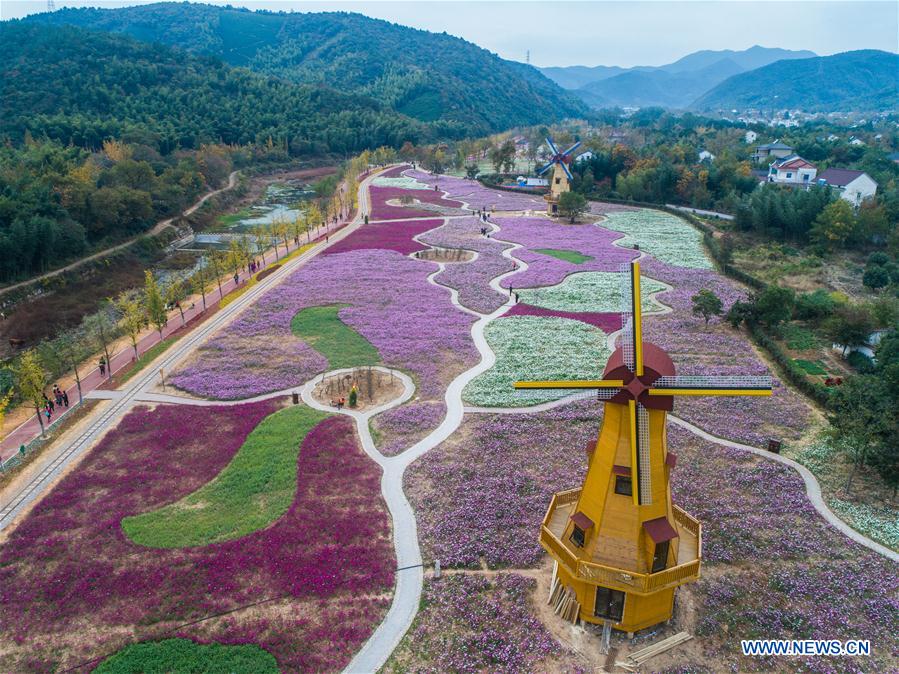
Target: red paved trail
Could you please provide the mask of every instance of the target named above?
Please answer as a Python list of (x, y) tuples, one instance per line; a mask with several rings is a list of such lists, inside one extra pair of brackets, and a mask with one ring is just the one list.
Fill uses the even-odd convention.
[[(29, 442), (40, 435), (40, 426), (36, 416), (32, 415), (29, 419), (6, 435), (0, 443), (0, 462), (5, 461), (19, 450), (20, 446)], [(97, 364), (89, 372), (79, 370), (83, 395), (96, 389), (109, 377), (109, 368), (105, 377), (101, 375)], [(111, 356), (111, 373), (115, 374), (132, 363), (135, 358), (133, 349), (129, 343), (127, 347)], [(161, 341), (159, 331), (153, 331), (140, 338), (137, 346), (139, 354), (143, 354)], [(162, 340), (182, 327), (180, 312), (176, 310), (169, 314), (168, 325), (162, 330)], [(198, 300), (192, 308), (184, 307), (184, 318), (187, 325), (203, 314), (202, 300)], [(207, 295), (207, 306), (211, 311), (221, 299), (217, 283)], [(73, 385), (67, 391), (71, 408), (77, 403), (79, 399), (77, 385)], [(234, 278), (230, 277), (221, 284), (222, 295), (226, 295), (235, 287)], [(51, 420), (51, 426), (55, 426), (61, 418), (61, 410), (58, 405)], [(245, 283), (252, 275), (244, 271), (240, 274), (239, 283)], [(346, 223), (342, 222), (330, 230), (331, 235), (343, 227)], [(296, 250), (297, 246), (290, 242), (289, 252)], [(314, 243), (326, 237), (320, 236), (311, 241)], [(307, 245), (301, 238), (300, 246)], [(271, 258), (267, 253), (266, 260)], [(284, 254), (278, 253), (283, 258)]]

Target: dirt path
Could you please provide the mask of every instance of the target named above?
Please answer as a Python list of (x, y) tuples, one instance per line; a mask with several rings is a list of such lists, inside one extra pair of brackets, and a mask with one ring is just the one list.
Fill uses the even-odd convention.
[(174, 217), (183, 217), (188, 216), (195, 212), (209, 199), (221, 193), (232, 189), (236, 186), (238, 171), (232, 171), (228, 179), (228, 183), (223, 187), (206, 193), (178, 216), (174, 216), (158, 222), (153, 228), (146, 232), (131, 238), (126, 241), (83, 258), (63, 267), (25, 281), (20, 282), (0, 289), (0, 296), (15, 289), (33, 284), (45, 279), (50, 278), (75, 269), (86, 263), (109, 255), (132, 245), (135, 241), (144, 236), (156, 236), (173, 224)]

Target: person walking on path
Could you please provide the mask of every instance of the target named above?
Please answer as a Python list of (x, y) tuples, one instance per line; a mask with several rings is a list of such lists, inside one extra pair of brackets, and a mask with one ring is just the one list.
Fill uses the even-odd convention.
[(69, 400), (68, 395), (66, 391), (62, 391), (62, 401), (65, 407), (68, 408), (69, 406)]
[(105, 376), (106, 372), (106, 362), (105, 357), (101, 357), (99, 361), (99, 368), (101, 376)]

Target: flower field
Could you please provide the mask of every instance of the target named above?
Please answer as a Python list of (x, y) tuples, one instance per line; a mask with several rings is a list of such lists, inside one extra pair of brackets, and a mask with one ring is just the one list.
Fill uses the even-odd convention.
[(536, 316), (555, 317), (579, 321), (597, 327), (609, 335), (621, 328), (621, 314), (617, 312), (572, 312), (549, 309), (519, 302), (503, 314), (504, 317), (519, 316)]
[(515, 266), (512, 260), (503, 256), (502, 251), (508, 248), (508, 244), (484, 237), (480, 234), (480, 230), (484, 225), (476, 218), (449, 218), (444, 225), (419, 237), (420, 241), (437, 247), (461, 248), (478, 252), (478, 256), (475, 260), (465, 263), (447, 264), (446, 269), (435, 277), (436, 282), (458, 290), (460, 303), (468, 308), (481, 313), (488, 314), (500, 307), (509, 299), (505, 296), (498, 293), (489, 286), (489, 282), (495, 277), (512, 270)]
[(370, 422), (370, 426), (376, 446), (384, 456), (395, 456), (416, 443), (440, 424), (446, 413), (446, 404), (442, 401), (425, 402), (413, 401), (377, 415)]
[[(299, 450), (296, 496), (286, 513), (271, 526), (237, 539), (198, 547), (163, 549), (138, 546), (126, 539), (120, 524), (124, 518), (156, 509), (191, 494), (222, 472), (252, 430), (277, 407), (270, 402), (228, 407), (165, 406), (133, 409), (10, 535), (0, 552), (0, 615), (6, 636), (0, 662), (2, 671), (51, 671), (117, 651), (129, 643), (178, 636), (209, 643), (256, 644), (273, 655), (283, 671), (338, 669), (355, 653), (387, 610), (395, 565), (389, 522), (380, 494), (380, 470), (359, 450), (351, 420), (340, 417), (327, 418), (306, 435)], [(204, 617), (229, 611), (229, 615), (204, 621)], [(257, 607), (241, 609), (262, 600), (271, 601)]]
[(479, 181), (442, 175), (438, 177), (424, 171), (408, 169), (402, 173), (428, 185), (432, 191), (435, 183), (440, 191), (447, 193), (450, 199), (463, 202), (465, 207), (471, 209), (487, 209), (499, 211), (525, 211), (530, 210), (545, 211), (546, 204), (542, 197), (485, 188)]
[(283, 515), (295, 500), (297, 489), (297, 454), (306, 435), (328, 415), (304, 406), (294, 406), (279, 411), (264, 419), (250, 434), (229, 463), (213, 480), (178, 501), (158, 509), (127, 517), (122, 520), (122, 530), (131, 541), (148, 547), (165, 548), (198, 546), (236, 539), (269, 526)]
[[(684, 662), (694, 671), (783, 671), (783, 661), (750, 660), (739, 653), (739, 638), (871, 638), (874, 658), (804, 661), (802, 672), (893, 671), (895, 663), (895, 627), (899, 623), (898, 580), (891, 562), (858, 546), (824, 521), (807, 500), (801, 476), (787, 466), (701, 440), (669, 424), (669, 448), (679, 456), (672, 481), (673, 500), (703, 523), (704, 575), (698, 583), (680, 588), (678, 602), (690, 600), (691, 608), (676, 626), (702, 638), (703, 662)], [(407, 492), (419, 515), (419, 529), (425, 560), (441, 559), (442, 565), (478, 568), (485, 562), (490, 568), (537, 566), (544, 557), (535, 535), (553, 492), (579, 485), (586, 468), (584, 448), (594, 441), (601, 415), (597, 403), (584, 401), (545, 412), (523, 415), (475, 415), (467, 417), (459, 433), (412, 465), (406, 479)], [(452, 625), (470, 618), (467, 588), (451, 588), (453, 614), (439, 616), (419, 642), (423, 649), (438, 624)], [(526, 657), (531, 648), (510, 640), (508, 657)], [(425, 648), (423, 664), (436, 656)], [(409, 667), (415, 672), (416, 656), (410, 655)], [(412, 649), (417, 629), (407, 638)], [(427, 603), (421, 616), (429, 615)]]
[[(524, 247), (513, 254), (528, 265), (528, 270), (503, 280), (504, 287), (527, 288), (553, 285), (561, 282), (567, 275), (579, 272), (594, 271), (613, 272), (637, 256), (636, 252), (614, 245), (614, 241), (622, 237), (619, 233), (610, 231), (598, 225), (569, 225), (544, 217), (502, 217), (493, 219), (500, 228), (496, 238), (520, 244)], [(536, 251), (547, 249), (573, 251), (594, 259), (576, 263)]]
[[(266, 294), (198, 350), (195, 357), (170, 376), (173, 384), (193, 394), (223, 399), (237, 399), (300, 385), (328, 366), (325, 358), (291, 334), (291, 322), (300, 310), (312, 306), (347, 304), (338, 314), (341, 321), (377, 348), (383, 364), (408, 371), (417, 381), (421, 398), (442, 400), (445, 388), (453, 377), (476, 362), (478, 356), (469, 335), (473, 317), (449, 305), (448, 291), (427, 282), (427, 275), (435, 270), (432, 263), (419, 261), (388, 250), (358, 250), (335, 255), (319, 256), (298, 270), (272, 292)], [(261, 346), (266, 349), (264, 358), (258, 351)]]
[(324, 251), (324, 255), (332, 255), (350, 251), (368, 249), (394, 250), (404, 255), (425, 249), (424, 247), (412, 238), (431, 229), (438, 227), (443, 223), (441, 219), (425, 219), (406, 221), (381, 221), (373, 222), (363, 226), (345, 238)]
[[(595, 377), (597, 368), (601, 369), (610, 355), (606, 334), (594, 326), (563, 318), (525, 315), (499, 318), (485, 328), (485, 338), (496, 354), (496, 364), (467, 384), (463, 392), (463, 400), (470, 405), (492, 407), (509, 407), (533, 404), (548, 399), (532, 393), (514, 391), (513, 382), (524, 379), (583, 379)], [(568, 395), (571, 391), (560, 391), (557, 397)]]
[[(745, 294), (725, 279), (707, 270), (678, 268), (649, 258), (640, 267), (647, 275), (673, 285), (673, 290), (659, 295), (658, 299), (673, 309), (671, 314), (645, 316), (645, 339), (666, 349), (671, 356), (679, 374), (700, 374), (745, 375), (769, 374), (769, 369), (758, 357), (744, 334), (734, 330), (720, 319), (713, 319), (707, 327), (701, 318), (691, 315), (691, 297), (704, 287), (710, 289), (722, 299), (725, 309)], [(811, 415), (808, 405), (797, 393), (775, 381), (775, 392), (772, 398), (677, 398), (674, 413), (721, 437), (766, 448), (768, 439), (797, 440), (810, 427)]]
[[(620, 312), (623, 306), (622, 287), (622, 275), (618, 272), (581, 272), (569, 275), (561, 283), (549, 287), (527, 288), (517, 291), (521, 301), (538, 307), (567, 312), (590, 312), (599, 313)], [(641, 278), (641, 295), (643, 311), (649, 313), (661, 310), (661, 306), (652, 298), (653, 294), (665, 289), (665, 285), (645, 275)]]
[(399, 175), (397, 176), (388, 176), (386, 173), (373, 179), (371, 183), (372, 187), (389, 187), (408, 190), (426, 190), (430, 188), (427, 185), (412, 178)]
[(529, 612), (530, 597), (536, 585), (534, 580), (511, 573), (503, 573), (490, 578), (478, 575), (452, 574), (426, 581), (422, 599), (422, 608), (415, 622), (383, 670), (388, 673), (447, 672), (478, 674), (485, 672), (516, 674), (523, 672), (551, 671), (546, 661), (566, 653), (542, 624)]
[(390, 220), (433, 216), (435, 212), (416, 207), (414, 204), (404, 205), (394, 205), (387, 202), (397, 201), (406, 196), (422, 202), (456, 210), (462, 208), (462, 203), (458, 201), (444, 198), (441, 192), (430, 189), (413, 189), (394, 187), (383, 187), (371, 186), (370, 191), (371, 203), (370, 220)]
[(630, 247), (635, 243), (639, 244), (641, 250), (648, 252), (661, 261), (675, 266), (710, 270), (714, 267), (703, 250), (702, 235), (683, 219), (666, 213), (650, 209), (641, 209), (636, 211), (625, 211), (609, 212), (602, 224), (605, 228), (626, 234), (626, 238), (618, 243), (623, 246)]

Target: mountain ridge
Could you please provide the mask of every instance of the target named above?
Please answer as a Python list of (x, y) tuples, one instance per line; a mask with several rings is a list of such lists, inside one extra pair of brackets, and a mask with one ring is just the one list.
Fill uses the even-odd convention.
[(26, 22), (66, 24), (114, 33), (125, 33), (138, 40), (173, 45), (195, 54), (209, 54), (232, 64), (301, 84), (315, 84), (378, 98), (400, 112), (423, 121), (444, 125), (451, 135), (489, 133), (520, 125), (543, 123), (590, 114), (586, 105), (531, 66), (505, 60), (467, 41), (442, 33), (431, 33), (347, 12), (305, 13), (254, 12), (241, 8), (188, 3), (160, 3), (115, 9), (65, 9), (26, 18)]

